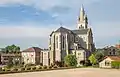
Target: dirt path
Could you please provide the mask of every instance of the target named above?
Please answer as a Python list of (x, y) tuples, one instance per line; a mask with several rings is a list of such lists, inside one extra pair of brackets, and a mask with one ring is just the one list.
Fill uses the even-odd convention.
[(120, 77), (120, 70), (106, 69), (92, 68), (78, 68), (76, 69), (59, 70), (55, 70), (49, 71), (35, 72), (23, 73), (9, 74), (0, 75), (0, 77)]

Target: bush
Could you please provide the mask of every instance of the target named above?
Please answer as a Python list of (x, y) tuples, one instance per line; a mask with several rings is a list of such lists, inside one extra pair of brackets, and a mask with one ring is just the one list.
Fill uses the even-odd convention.
[(48, 66), (48, 69), (51, 69), (52, 67), (53, 66)]
[(56, 65), (52, 67), (54, 68), (59, 68), (56, 66)]
[(24, 71), (26, 69), (23, 67), (22, 66), (21, 71)]
[(2, 71), (5, 71), (5, 69), (2, 69)]
[(40, 63), (40, 66), (43, 66), (43, 63)]
[(36, 67), (33, 67), (30, 69), (35, 70), (36, 70)]
[(38, 69), (42, 69), (41, 65), (40, 67), (39, 65)]
[(77, 66), (77, 59), (75, 55), (70, 54), (68, 55), (64, 58), (64, 60), (66, 65), (71, 66)]
[(5, 69), (5, 71), (12, 71), (9, 69)]
[(55, 61), (55, 63), (54, 64), (60, 67), (63, 67), (64, 66), (64, 62), (59, 61)]
[(112, 61), (111, 64), (112, 68), (114, 68), (119, 69), (120, 67), (120, 62), (116, 61)]
[(2, 71), (2, 67), (0, 67), (0, 71)]
[(35, 64), (26, 64), (25, 67), (35, 66)]
[(26, 70), (31, 70), (31, 67), (27, 67)]
[(12, 71), (18, 71), (18, 69), (17, 68), (13, 68)]
[(47, 66), (45, 65), (44, 64), (43, 69), (47, 69)]

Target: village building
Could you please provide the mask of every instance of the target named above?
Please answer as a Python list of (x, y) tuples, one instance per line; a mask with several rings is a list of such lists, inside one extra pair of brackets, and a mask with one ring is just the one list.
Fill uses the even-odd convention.
[(21, 56), (21, 52), (17, 53), (5, 53), (1, 52), (0, 55), (0, 64), (5, 65), (9, 63), (10, 59), (13, 61), (13, 64), (16, 60), (20, 65), (22, 61)]
[(99, 67), (102, 68), (112, 68), (112, 62), (115, 61), (120, 62), (120, 56), (106, 56), (104, 60), (99, 63)]
[(41, 51), (42, 49), (38, 47), (32, 47), (27, 49), (26, 49), (22, 51), (22, 60), (24, 63), (25, 64), (37, 64), (35, 65), (40, 64), (41, 64), (40, 57), (41, 59)]

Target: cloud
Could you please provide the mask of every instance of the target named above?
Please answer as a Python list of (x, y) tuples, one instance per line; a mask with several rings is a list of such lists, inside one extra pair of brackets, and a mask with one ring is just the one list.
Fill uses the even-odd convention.
[(52, 7), (59, 6), (64, 7), (77, 8), (75, 7), (79, 8), (81, 4), (90, 4), (91, 3), (101, 1), (99, 0), (0, 0), (0, 5), (3, 6), (3, 5), (6, 6), (4, 5), (15, 4), (20, 4), (32, 6), (38, 9), (45, 9), (43, 10), (54, 8)]
[[(21, 47), (22, 50), (28, 48), (28, 47), (37, 46), (43, 48), (48, 48), (48, 42), (50, 33), (54, 30), (58, 29), (60, 26), (59, 24), (49, 25), (48, 24), (46, 28), (46, 25), (39, 24), (28, 22), (30, 23), (26, 23), (18, 25), (17, 24), (11, 25), (3, 25), (5, 26), (0, 25), (0, 36), (1, 34), (0, 41), (0, 47), (6, 47), (8, 45), (15, 44)], [(69, 27), (65, 26), (63, 26), (67, 28)]]
[(44, 25), (42, 25), (40, 26), (41, 25), (37, 26), (39, 25), (34, 24), (36, 25), (32, 25), (29, 23), (30, 24), (19, 25), (15, 26), (17, 25), (9, 26), (11, 25), (5, 26), (0, 26), (0, 35), (3, 37), (0, 37), (1, 38), (15, 38), (30, 37), (47, 37), (51, 31), (51, 30), (55, 28), (52, 26), (46, 28), (42, 26)]

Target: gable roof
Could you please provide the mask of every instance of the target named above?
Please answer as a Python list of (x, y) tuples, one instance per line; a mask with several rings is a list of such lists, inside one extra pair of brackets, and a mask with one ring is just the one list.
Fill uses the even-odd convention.
[(106, 58), (110, 58), (112, 60), (116, 61), (120, 61), (120, 56), (106, 56)]
[(38, 47), (32, 47), (27, 49), (26, 49), (21, 52), (40, 52), (42, 49)]
[(72, 32), (72, 31), (63, 27), (58, 28), (55, 32), (69, 32), (67, 33), (71, 32)]
[(78, 30), (72, 30), (73, 33), (78, 34), (87, 34), (87, 33), (89, 29), (80, 29)]

